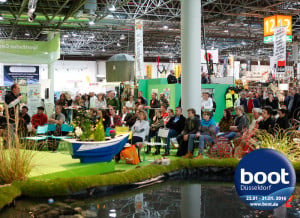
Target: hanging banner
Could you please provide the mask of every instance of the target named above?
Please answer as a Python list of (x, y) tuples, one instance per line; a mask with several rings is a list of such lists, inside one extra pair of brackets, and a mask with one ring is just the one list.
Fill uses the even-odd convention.
[(285, 73), (286, 57), (286, 39), (285, 41), (286, 33), (286, 27), (276, 27), (274, 31), (274, 55), (276, 67), (276, 76), (281, 76), (278, 74), (283, 74)]
[(152, 65), (147, 65), (146, 68), (146, 73), (147, 79), (152, 79), (152, 69), (153, 69)]
[(4, 65), (3, 69), (4, 75), (4, 86), (10, 86), (15, 83), (19, 84), (22, 86), (29, 84), (35, 84), (39, 83), (39, 66), (14, 66)]
[(144, 77), (143, 73), (144, 65), (144, 61), (143, 38), (143, 20), (136, 19), (135, 22), (135, 70), (136, 74), (135, 74), (137, 79), (143, 79)]
[[(218, 49), (214, 50), (207, 50), (208, 64), (210, 59), (211, 59), (215, 65), (216, 64), (219, 63), (218, 53)], [(205, 54), (205, 50), (202, 49), (201, 52), (202, 56), (201, 57), (201, 63), (205, 63), (205, 64), (207, 63), (206, 60), (207, 59)]]
[(58, 32), (53, 39), (49, 41), (40, 41), (18, 40), (0, 40), (0, 59), (2, 63), (12, 63), (35, 64), (47, 64), (51, 63), (60, 58), (60, 35)]

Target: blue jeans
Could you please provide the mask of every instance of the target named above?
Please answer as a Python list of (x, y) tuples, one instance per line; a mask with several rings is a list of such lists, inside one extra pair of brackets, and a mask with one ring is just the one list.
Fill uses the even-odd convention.
[(236, 137), (237, 133), (238, 132), (230, 132), (222, 136), (228, 139), (229, 140), (231, 140)]
[[(205, 148), (205, 143), (213, 143), (214, 141), (214, 139), (209, 135), (200, 135), (199, 140), (199, 154), (203, 154), (204, 146)], [(195, 134), (191, 134), (190, 136), (189, 134), (188, 147), (188, 151), (192, 153), (193, 152), (195, 136), (196, 136)]]
[(178, 135), (176, 131), (172, 129), (169, 129), (168, 135), (167, 138), (166, 147), (166, 151), (170, 151), (170, 139), (176, 137)]

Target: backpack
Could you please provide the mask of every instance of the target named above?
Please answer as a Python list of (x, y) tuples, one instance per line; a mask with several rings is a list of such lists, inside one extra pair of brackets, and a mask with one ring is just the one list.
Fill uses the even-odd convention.
[(120, 152), (120, 159), (122, 160), (124, 159), (127, 164), (132, 164), (137, 165), (140, 161), (137, 153), (136, 148), (134, 145), (130, 145), (132, 146), (126, 147)]

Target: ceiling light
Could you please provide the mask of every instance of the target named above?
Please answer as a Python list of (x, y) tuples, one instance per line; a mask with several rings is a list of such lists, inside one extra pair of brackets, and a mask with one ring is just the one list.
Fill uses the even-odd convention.
[(101, 51), (104, 52), (106, 51), (104, 47), (103, 47)]
[(165, 25), (164, 24), (163, 29), (168, 29), (168, 27), (169, 26)]
[(89, 25), (94, 25), (95, 23), (92, 19), (90, 22), (89, 20)]
[(117, 43), (117, 47), (120, 47), (121, 46), (119, 42)]
[(109, 11), (112, 12), (116, 11), (116, 9), (114, 5), (110, 5), (108, 8)]
[(126, 38), (124, 34), (123, 33), (120, 37), (120, 40), (124, 40)]
[(6, 0), (0, 0), (0, 3), (4, 3), (8, 1)]

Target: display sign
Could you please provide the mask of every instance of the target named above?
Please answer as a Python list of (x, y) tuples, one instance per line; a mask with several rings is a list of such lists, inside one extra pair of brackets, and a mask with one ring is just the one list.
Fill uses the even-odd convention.
[(144, 59), (143, 40), (143, 20), (136, 19), (135, 22), (135, 70), (136, 74), (135, 74), (137, 79), (143, 79)]
[(284, 73), (285, 71), (286, 53), (286, 42), (285, 38), (286, 34), (286, 27), (277, 27), (275, 28), (274, 37), (274, 53), (273, 58), (274, 56), (276, 67), (277, 65), (276, 72), (277, 73)]
[(274, 35), (276, 26), (277, 27), (286, 27), (286, 35), (289, 37), (286, 37), (287, 42), (291, 42), (292, 40), (292, 16), (278, 15), (273, 16), (264, 18), (264, 43), (272, 43), (274, 40)]
[[(217, 64), (219, 62), (218, 53), (218, 49), (214, 50), (207, 50), (207, 57), (205, 54), (205, 50), (202, 49), (201, 52), (201, 63), (205, 63), (206, 65), (207, 61), (207, 58), (212, 60), (214, 64)], [(208, 62), (209, 64), (209, 61)]]
[(10, 86), (15, 83), (17, 83), (21, 85), (34, 84), (40, 83), (39, 82), (39, 66), (16, 66), (4, 65), (3, 69), (4, 73), (4, 86)]
[(41, 85), (39, 84), (31, 84), (27, 86), (27, 100), (28, 114), (31, 116), (36, 113), (37, 109), (37, 107), (41, 106)]

